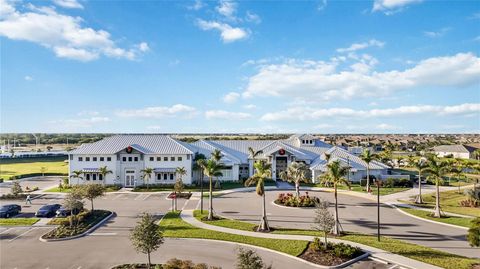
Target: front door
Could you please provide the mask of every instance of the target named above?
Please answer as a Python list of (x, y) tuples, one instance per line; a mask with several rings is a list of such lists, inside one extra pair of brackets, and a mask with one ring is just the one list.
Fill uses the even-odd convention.
[(128, 187), (134, 187), (135, 183), (135, 171), (127, 170), (125, 174), (125, 186)]
[(287, 157), (277, 157), (276, 160), (276, 171), (277, 179), (280, 178), (280, 173), (286, 170), (287, 168)]

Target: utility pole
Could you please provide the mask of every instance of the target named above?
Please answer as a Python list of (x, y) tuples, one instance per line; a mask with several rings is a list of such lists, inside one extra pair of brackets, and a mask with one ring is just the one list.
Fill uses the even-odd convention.
[(377, 241), (380, 242), (380, 189), (381, 183), (379, 179), (375, 179), (377, 180)]

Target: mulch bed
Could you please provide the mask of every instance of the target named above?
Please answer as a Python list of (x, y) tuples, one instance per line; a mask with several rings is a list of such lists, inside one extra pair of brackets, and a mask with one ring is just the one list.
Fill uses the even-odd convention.
[[(178, 200), (178, 198), (183, 199), (189, 199), (192, 195), (192, 193), (190, 192), (186, 193), (188, 192), (185, 192), (181, 193), (177, 193), (176, 196)], [(171, 200), (174, 196), (174, 193), (173, 192), (168, 195), (169, 200), (170, 198)]]
[(331, 253), (321, 250), (323, 251), (318, 251), (308, 248), (299, 256), (298, 257), (313, 263), (321, 265), (329, 266), (333, 266), (338, 265), (350, 260), (349, 258), (343, 258), (337, 257)]
[(271, 227), (269, 227), (270, 229), (269, 231), (261, 230), (262, 231), (257, 231), (258, 225), (253, 227), (252, 231), (256, 232), (265, 233), (270, 233), (274, 231), (275, 229)]

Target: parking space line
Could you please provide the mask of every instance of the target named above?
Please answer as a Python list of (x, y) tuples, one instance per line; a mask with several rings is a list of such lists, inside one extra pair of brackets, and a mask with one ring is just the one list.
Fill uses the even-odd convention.
[(186, 201), (183, 206), (181, 210), (183, 211), (188, 204), (190, 200), (186, 200)]
[(142, 200), (144, 201), (153, 194), (149, 194), (145, 196)]
[(37, 228), (33, 228), (29, 229), (23, 233), (15, 237), (8, 241), (9, 242), (11, 242), (20, 237), (30, 232), (31, 231), (36, 229)]
[(145, 194), (141, 194), (137, 196), (133, 199), (136, 200), (141, 200), (141, 199), (144, 195)]
[(8, 231), (14, 229), (12, 228), (8, 228), (3, 231), (1, 232), (0, 233), (1, 234), (8, 232)]
[(124, 194), (120, 194), (116, 196), (111, 200), (115, 200), (119, 198), (120, 197), (124, 196)]

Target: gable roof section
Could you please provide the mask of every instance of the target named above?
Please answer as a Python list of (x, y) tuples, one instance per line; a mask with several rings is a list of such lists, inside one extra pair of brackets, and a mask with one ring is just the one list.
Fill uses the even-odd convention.
[(446, 152), (465, 153), (469, 153), (474, 151), (475, 149), (472, 147), (467, 147), (463, 145), (442, 145), (434, 147), (434, 151), (437, 152)]
[(193, 151), (188, 148), (183, 144), (176, 140), (166, 135), (113, 135), (115, 136), (108, 137), (96, 142), (88, 144), (84, 144), (76, 149), (69, 152), (71, 154), (115, 154), (129, 146), (130, 146), (146, 154), (193, 154)]

